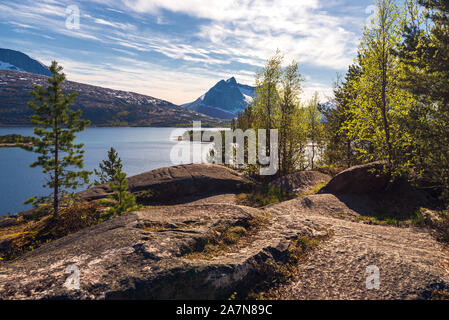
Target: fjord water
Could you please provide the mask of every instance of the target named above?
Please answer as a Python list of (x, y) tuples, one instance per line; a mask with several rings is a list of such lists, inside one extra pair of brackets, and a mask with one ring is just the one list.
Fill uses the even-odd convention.
[[(98, 163), (106, 158), (108, 149), (114, 146), (122, 160), (124, 171), (130, 176), (158, 168), (171, 166), (170, 155), (171, 149), (178, 142), (170, 138), (175, 128), (127, 128), (88, 128), (82, 132), (78, 133), (76, 142), (84, 142), (85, 158), (85, 169), (91, 171), (98, 167)], [(0, 215), (19, 212), (29, 208), (29, 204), (24, 206), (23, 201), (32, 196), (41, 196), (48, 195), (51, 191), (42, 187), (45, 181), (45, 177), (41, 172), (41, 168), (30, 168), (29, 166), (36, 158), (36, 154), (17, 148), (0, 148)], [(24, 136), (33, 136), (33, 127), (0, 127), (0, 135), (13, 134), (20, 134)]]

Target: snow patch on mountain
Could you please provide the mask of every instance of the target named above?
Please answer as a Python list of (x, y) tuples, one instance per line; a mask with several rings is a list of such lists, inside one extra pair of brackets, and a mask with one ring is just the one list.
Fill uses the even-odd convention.
[(0, 61), (0, 70), (4, 70), (21, 71), (25, 71), (7, 62)]

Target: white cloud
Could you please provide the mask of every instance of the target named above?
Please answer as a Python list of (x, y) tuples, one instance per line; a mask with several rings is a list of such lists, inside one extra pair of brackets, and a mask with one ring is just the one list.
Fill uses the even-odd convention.
[[(81, 30), (69, 30), (64, 27), (66, 5), (56, 0), (43, 0), (34, 4), (13, 2), (0, 6), (0, 19), (27, 30), (38, 29), (77, 38), (99, 42), (117, 53), (106, 57), (113, 59), (120, 53), (136, 59), (131, 61), (123, 57), (120, 64), (111, 65), (105, 62), (99, 66), (70, 60), (63, 56), (59, 59), (63, 64), (73, 80), (120, 89), (136, 91), (178, 103), (192, 101), (222, 78), (234, 76), (242, 83), (254, 84), (254, 70), (264, 64), (266, 59), (279, 48), (284, 54), (286, 63), (294, 59), (303, 65), (336, 70), (344, 70), (354, 57), (358, 39), (348, 26), (356, 24), (354, 17), (338, 17), (324, 10), (324, 5), (330, 5), (323, 0), (236, 0), (232, 1), (218, 0), (191, 0), (187, 1), (171, 0), (96, 0), (118, 20), (121, 14), (138, 18), (133, 24), (100, 16), (95, 16), (81, 5)], [(196, 40), (193, 44), (190, 35), (158, 32), (143, 27), (137, 23), (148, 18), (144, 13), (151, 13), (153, 21), (160, 24), (173, 23), (164, 19), (164, 10), (200, 18), (195, 36)], [(143, 56), (150, 52), (157, 52), (171, 59), (180, 60), (183, 64), (181, 68), (167, 68), (139, 60), (139, 55)], [(323, 97), (331, 93), (329, 86), (318, 82), (309, 76), (304, 94), (308, 99), (314, 91), (322, 92)], [(234, 63), (243, 64), (237, 71)]]
[(294, 1), (284, 0), (278, 1), (259, 0), (255, 1), (251, 0), (224, 1), (220, 0), (193, 0), (189, 1), (167, 0), (125, 0), (123, 4), (137, 12), (144, 12), (156, 14), (162, 9), (188, 14), (195, 17), (209, 19), (210, 23), (205, 23), (197, 35), (212, 44), (215, 49), (236, 56), (236, 62), (249, 61), (253, 64), (261, 65), (260, 57), (266, 58), (274, 53), (277, 48), (281, 49), (286, 55), (286, 60), (296, 59), (297, 61), (339, 70), (343, 69), (351, 63), (356, 45), (355, 33), (345, 29), (342, 19), (331, 15), (322, 10), (322, 3), (317, 0), (298, 0)]

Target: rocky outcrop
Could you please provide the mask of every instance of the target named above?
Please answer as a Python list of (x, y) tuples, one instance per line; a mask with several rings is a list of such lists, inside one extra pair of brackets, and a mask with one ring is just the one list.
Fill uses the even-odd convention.
[[(220, 165), (206, 164), (189, 164), (162, 168), (154, 170), (128, 178), (129, 192), (136, 193), (147, 191), (151, 191), (158, 200), (172, 200), (193, 195), (208, 195), (216, 193), (224, 193), (237, 190), (250, 182), (247, 178), (233, 170)], [(105, 198), (113, 192), (106, 183), (81, 192), (77, 195), (84, 199), (91, 200)]]
[[(270, 207), (266, 210), (274, 215), (288, 212), (292, 215), (299, 216), (305, 221), (313, 221), (316, 225), (329, 226), (332, 230), (333, 236), (321, 245), (319, 249), (312, 252), (306, 261), (298, 265), (297, 277), (277, 290), (275, 298), (280, 299), (429, 299), (435, 289), (449, 292), (449, 255), (445, 246), (435, 240), (427, 229), (415, 228), (399, 228), (391, 226), (374, 225), (354, 222), (351, 218), (359, 214), (354, 208), (350, 208), (336, 196), (329, 194), (317, 194), (284, 202)], [(373, 270), (379, 270), (379, 287), (373, 289), (369, 276), (373, 274)]]
[(341, 172), (334, 177), (321, 189), (320, 193), (345, 194), (362, 194), (385, 191), (388, 185), (390, 180), (387, 175), (383, 173), (385, 163), (381, 162), (375, 162), (368, 164), (355, 166)]
[(323, 183), (328, 182), (331, 178), (330, 176), (317, 171), (299, 171), (277, 179), (269, 184), (275, 187), (279, 188), (283, 187), (286, 191), (294, 193), (301, 194), (307, 192)]
[[(313, 237), (323, 235), (313, 223), (301, 221), (293, 216), (268, 216), (258, 209), (222, 204), (180, 206), (154, 210), (144, 210), (122, 216), (60, 239), (39, 248), (10, 263), (0, 265), (0, 299), (41, 299), (52, 298), (99, 299), (227, 299), (235, 290), (240, 293), (253, 287), (260, 275), (261, 264), (269, 260), (275, 263), (285, 260), (291, 241), (302, 235)], [(209, 257), (194, 255), (203, 251), (210, 238), (236, 225), (251, 230), (251, 234), (238, 244)], [(79, 270), (80, 289), (69, 290), (64, 284), (70, 275), (65, 273), (69, 265)]]
[[(228, 299), (235, 291), (243, 296), (261, 283), (272, 283), (269, 273), (277, 270), (284, 275), (287, 269), (290, 277), (267, 293), (267, 298), (293, 299), (414, 299), (429, 298), (434, 290), (449, 290), (449, 261), (447, 249), (437, 241), (427, 229), (397, 227), (364, 223), (358, 219), (365, 209), (371, 210), (373, 200), (358, 194), (343, 195), (326, 193), (306, 196), (257, 209), (225, 203), (228, 197), (211, 197), (209, 202), (144, 209), (123, 215), (51, 242), (25, 254), (13, 261), (0, 263), (0, 299)], [(157, 170), (130, 181), (131, 190), (137, 192), (160, 184), (173, 195), (180, 191), (176, 185), (190, 186), (196, 190), (207, 190), (219, 182), (232, 187), (247, 180), (231, 170), (217, 166), (191, 165)], [(297, 244), (300, 239), (305, 242), (319, 239), (319, 245), (292, 264), (290, 258), (299, 252)], [(369, 272), (373, 267), (378, 269), (380, 280), (378, 289), (366, 286)], [(347, 184), (348, 190), (354, 190), (354, 186)], [(359, 172), (352, 176), (365, 177)]]
[[(321, 238), (332, 235), (292, 269), (293, 277), (274, 291), (274, 298), (291, 299), (407, 299), (428, 298), (434, 289), (448, 289), (448, 276), (445, 270), (449, 264), (446, 250), (425, 230), (364, 224), (341, 218), (345, 215), (356, 216), (357, 212), (349, 208), (335, 196), (328, 194), (317, 194), (269, 206), (263, 210), (226, 204), (187, 205), (140, 211), (122, 216), (57, 240), (28, 253), (14, 261), (0, 265), (0, 299), (196, 299), (226, 299), (234, 292), (244, 293), (267, 279), (265, 265), (284, 265), (294, 241), (300, 237)], [(237, 225), (246, 229), (255, 228), (240, 242), (210, 256), (201, 255), (210, 239)], [(380, 270), (380, 287), (376, 291), (366, 287), (367, 267), (375, 265)], [(79, 288), (68, 289), (65, 284), (73, 270), (79, 270)]]

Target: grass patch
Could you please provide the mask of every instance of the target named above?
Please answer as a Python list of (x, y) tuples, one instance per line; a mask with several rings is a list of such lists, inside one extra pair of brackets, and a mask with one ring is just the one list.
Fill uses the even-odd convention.
[(300, 196), (307, 196), (312, 195), (320, 193), (319, 192), (327, 183), (326, 181), (322, 181), (316, 186), (310, 190), (304, 193), (300, 194)]
[(423, 227), (428, 226), (428, 221), (422, 212), (426, 209), (420, 208), (409, 214), (401, 214), (393, 216), (394, 215), (380, 213), (381, 211), (377, 210), (379, 213), (372, 215), (362, 215), (355, 218), (355, 222), (366, 222), (370, 224), (383, 225), (387, 225), (399, 227)]
[(238, 225), (231, 225), (217, 226), (209, 232), (205, 238), (200, 238), (191, 248), (187, 248), (184, 257), (190, 259), (198, 259), (209, 260), (216, 257), (238, 249), (243, 243), (247, 245), (258, 231), (269, 223), (271, 216), (264, 212), (262, 215), (252, 217), (250, 220), (240, 222)]
[(291, 193), (284, 193), (278, 188), (267, 185), (264, 186), (254, 186), (251, 191), (247, 193), (243, 193), (236, 195), (236, 200), (237, 204), (252, 207), (259, 208), (267, 205), (276, 203), (292, 199), (296, 196)]

